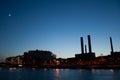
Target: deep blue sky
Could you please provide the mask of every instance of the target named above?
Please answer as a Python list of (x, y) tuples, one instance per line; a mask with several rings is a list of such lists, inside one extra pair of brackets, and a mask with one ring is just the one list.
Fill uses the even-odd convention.
[(84, 43), (88, 44), (87, 43), (87, 35), (90, 34), (92, 39), (92, 49), (96, 54), (98, 56), (101, 54), (106, 55), (110, 54), (110, 50), (109, 37), (111, 36), (113, 39), (114, 47), (115, 51), (119, 51), (120, 49), (120, 35), (119, 37), (120, 31), (120, 1), (118, 0), (0, 0), (0, 56), (14, 56), (23, 54), (25, 51), (38, 49), (41, 50), (49, 50), (56, 54), (58, 58), (59, 57), (64, 57), (62, 58), (70, 57), (74, 57), (75, 53), (79, 53), (81, 52), (80, 47), (80, 37), (83, 36), (84, 38)]

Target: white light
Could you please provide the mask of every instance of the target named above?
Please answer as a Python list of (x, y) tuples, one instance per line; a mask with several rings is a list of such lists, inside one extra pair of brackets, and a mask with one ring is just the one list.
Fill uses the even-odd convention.
[(10, 12), (9, 14), (9, 18), (11, 16)]
[(20, 67), (22, 67), (22, 65), (17, 65)]

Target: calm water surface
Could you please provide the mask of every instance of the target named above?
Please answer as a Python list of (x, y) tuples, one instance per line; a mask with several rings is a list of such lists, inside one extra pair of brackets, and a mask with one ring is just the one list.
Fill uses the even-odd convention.
[(89, 69), (91, 70), (87, 69), (38, 69), (32, 68), (28, 69), (12, 68), (0, 68), (0, 80), (120, 80), (120, 70), (106, 69)]

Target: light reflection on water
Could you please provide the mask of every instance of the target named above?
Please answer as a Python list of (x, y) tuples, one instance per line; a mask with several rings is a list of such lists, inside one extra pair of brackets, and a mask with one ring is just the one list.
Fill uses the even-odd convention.
[(31, 68), (27, 69), (23, 68), (24, 69), (20, 68), (0, 68), (0, 80), (120, 80), (120, 70), (108, 69), (46, 69), (48, 68), (42, 69)]
[(35, 68), (32, 68), (33, 71), (35, 71)]
[(112, 69), (109, 70), (113, 73), (114, 73), (114, 70)]
[(59, 72), (60, 74), (60, 69), (55, 69), (56, 78), (57, 76), (58, 78), (60, 76)]

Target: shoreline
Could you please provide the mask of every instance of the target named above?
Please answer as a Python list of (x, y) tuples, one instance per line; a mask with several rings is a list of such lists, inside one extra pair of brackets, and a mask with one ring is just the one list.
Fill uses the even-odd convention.
[(3, 64), (1, 65), (0, 63), (0, 67), (7, 68), (31, 68), (42, 69), (46, 69), (44, 68), (49, 69), (120, 69), (120, 65), (56, 65), (52, 66), (48, 65), (34, 66), (22, 65), (24, 66), (13, 65), (9, 65)]

